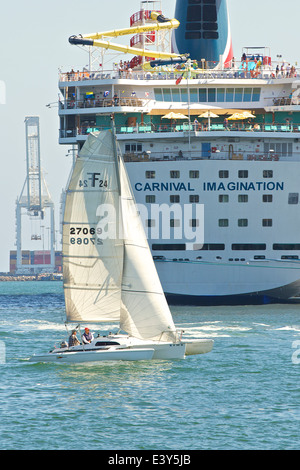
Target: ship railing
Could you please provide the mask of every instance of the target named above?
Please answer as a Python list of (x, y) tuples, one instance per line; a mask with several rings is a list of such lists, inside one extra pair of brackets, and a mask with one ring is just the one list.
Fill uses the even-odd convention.
[[(300, 78), (300, 68), (281, 62), (275, 62), (263, 64), (253, 68), (253, 62), (235, 61), (226, 68), (220, 68), (215, 62), (204, 62), (196, 64), (194, 60), (194, 67), (192, 63), (190, 79), (205, 79), (209, 78), (216, 79), (271, 79)], [(184, 70), (177, 66), (171, 66), (167, 68), (159, 67), (145, 71), (140, 68), (128, 68), (125, 70), (114, 63), (114, 69), (106, 70), (91, 71), (86, 69), (82, 71), (76, 71), (72, 70), (68, 72), (59, 72), (59, 82), (78, 82), (90, 80), (102, 80), (102, 81), (114, 79), (147, 80), (176, 80), (184, 74)], [(187, 78), (185, 74), (183, 78)]]
[[(129, 126), (127, 124), (116, 126), (116, 130), (117, 134), (127, 134), (160, 133), (168, 134), (173, 133), (184, 133), (191, 132), (194, 137), (208, 132), (243, 132), (292, 133), (300, 133), (300, 124), (296, 124), (288, 119), (284, 123), (276, 122), (272, 123), (236, 122), (229, 122), (225, 124), (221, 123), (217, 124), (211, 124), (209, 129), (207, 123), (194, 123), (188, 124), (188, 122), (181, 124), (166, 124), (140, 123)], [(104, 130), (110, 127), (107, 125), (98, 126), (94, 124), (83, 124), (81, 126), (74, 128), (60, 130), (60, 137), (64, 138), (89, 135), (92, 132)]]
[(279, 96), (277, 97), (266, 97), (264, 98), (266, 102), (270, 102), (272, 106), (281, 106), (300, 105), (300, 97), (296, 96), (288, 96), (290, 97), (284, 96)]
[(117, 96), (112, 98), (92, 99), (73, 100), (73, 99), (59, 101), (59, 109), (81, 109), (96, 108), (125, 106), (132, 107), (138, 107), (145, 108), (149, 103), (149, 99), (145, 99), (134, 97), (121, 97)]

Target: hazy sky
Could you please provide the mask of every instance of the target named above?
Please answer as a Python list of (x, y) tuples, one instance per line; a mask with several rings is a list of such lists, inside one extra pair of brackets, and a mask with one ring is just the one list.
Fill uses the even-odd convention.
[[(56, 207), (56, 222), (59, 223), (59, 204), (61, 192), (66, 182), (71, 164), (71, 158), (65, 157), (68, 147), (58, 145), (58, 110), (55, 106), (50, 109), (46, 108), (46, 104), (56, 102), (58, 95), (58, 68), (62, 67), (65, 72), (72, 67), (82, 67), (88, 63), (87, 55), (79, 48), (68, 44), (68, 37), (73, 34), (94, 32), (120, 28), (129, 26), (129, 16), (140, 9), (140, 1), (113, 0), (109, 2), (102, 0), (90, 0), (86, 2), (75, 0), (52, 0), (48, 3), (37, 0), (17, 1), (1, 4), (0, 81), (6, 85), (6, 104), (0, 104), (0, 142), (1, 146), (0, 197), (1, 222), (0, 237), (0, 271), (9, 271), (9, 250), (15, 249), (15, 200), (20, 193), (25, 179), (25, 132), (24, 117), (30, 115), (40, 115), (42, 167), (46, 173), (47, 183)], [(300, 62), (299, 34), (300, 0), (250, 0), (228, 0), (234, 49), (234, 55), (239, 59), (243, 46), (270, 46), (273, 58), (280, 54), (291, 63)], [(163, 9), (166, 16), (173, 16), (176, 0), (163, 0)], [(31, 244), (23, 249), (41, 249), (35, 245)]]

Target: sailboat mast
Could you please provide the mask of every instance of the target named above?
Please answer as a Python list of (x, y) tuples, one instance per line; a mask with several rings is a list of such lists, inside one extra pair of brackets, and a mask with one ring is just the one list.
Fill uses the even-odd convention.
[(115, 127), (114, 114), (111, 114), (111, 127), (113, 138), (113, 146), (115, 162), (116, 169), (115, 167), (116, 172), (119, 195), (121, 195), (121, 188), (120, 173), (119, 169), (120, 161), (120, 157), (117, 144), (116, 137), (116, 131)]

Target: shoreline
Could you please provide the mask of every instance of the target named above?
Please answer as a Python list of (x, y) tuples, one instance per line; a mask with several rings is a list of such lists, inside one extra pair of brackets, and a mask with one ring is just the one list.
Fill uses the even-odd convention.
[(0, 276), (0, 282), (5, 282), (16, 281), (20, 282), (33, 281), (62, 281), (62, 275), (54, 273), (48, 273), (33, 275), (16, 275), (8, 273), (6, 274), (2, 273)]

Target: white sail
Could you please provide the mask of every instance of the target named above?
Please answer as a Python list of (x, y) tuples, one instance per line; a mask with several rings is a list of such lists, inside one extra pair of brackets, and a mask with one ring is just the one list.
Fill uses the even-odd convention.
[[(114, 137), (111, 131), (105, 131), (96, 136), (92, 135), (88, 138), (77, 159), (67, 192), (63, 228), (63, 257), (64, 287), (67, 321), (85, 321), (94, 322), (119, 320), (120, 316), (121, 286), (123, 263), (123, 241), (120, 240), (117, 232), (114, 237), (105, 237), (99, 226), (101, 208), (110, 207), (115, 213), (116, 221), (119, 216), (119, 185), (114, 148)], [(113, 230), (116, 222), (112, 219)]]
[(136, 338), (166, 341), (174, 341), (176, 336), (175, 326), (158, 277), (157, 273), (137, 208), (123, 161), (121, 159), (120, 164), (121, 198), (122, 215), (124, 234), (124, 263), (122, 285), (122, 301), (120, 325), (123, 330)]
[[(149, 339), (165, 341), (174, 341), (176, 336), (175, 326), (159, 280), (127, 175), (123, 161), (117, 158), (113, 133), (106, 131), (89, 136), (77, 159), (67, 192), (63, 231), (64, 287), (67, 317), (69, 321), (87, 321), (91, 322), (112, 321), (119, 321), (121, 329), (130, 335), (142, 339)], [(107, 206), (113, 216), (108, 221), (108, 235), (104, 236), (100, 215), (105, 213)]]

